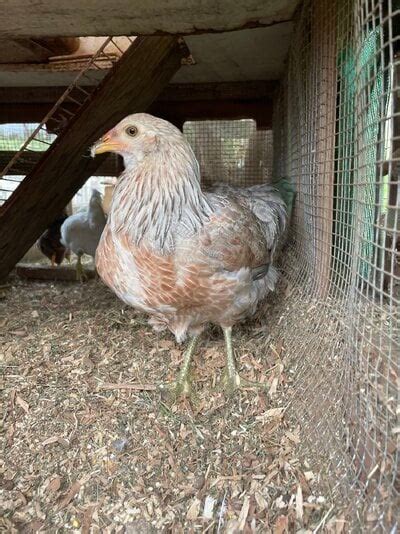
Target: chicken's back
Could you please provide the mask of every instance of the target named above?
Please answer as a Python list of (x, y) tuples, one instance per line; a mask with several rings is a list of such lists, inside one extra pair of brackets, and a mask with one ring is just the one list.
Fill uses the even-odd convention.
[(262, 224), (263, 231), (268, 247), (274, 252), (282, 239), (288, 222), (288, 207), (285, 202), (278, 189), (272, 185), (268, 184), (261, 184), (243, 188), (236, 187), (228, 184), (218, 184), (213, 185), (209, 194), (220, 194), (225, 195), (247, 206)]
[(94, 257), (98, 244), (106, 223), (106, 217), (103, 210), (101, 202), (101, 194), (97, 191), (93, 191), (87, 211), (77, 213), (67, 218), (61, 228), (61, 238), (63, 243), (76, 254), (87, 254)]
[(94, 257), (99, 240), (104, 227), (94, 227), (90, 226), (87, 213), (78, 213), (68, 218), (63, 224), (61, 228), (61, 239), (62, 243), (76, 254), (87, 254)]

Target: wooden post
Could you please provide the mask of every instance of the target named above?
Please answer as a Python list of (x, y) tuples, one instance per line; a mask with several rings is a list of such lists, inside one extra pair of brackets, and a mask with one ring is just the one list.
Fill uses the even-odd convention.
[(138, 38), (106, 77), (92, 96), (91, 100), (79, 110), (66, 131), (61, 134), (43, 156), (41, 160), (24, 180), (0, 212), (0, 280), (6, 276), (29, 248), (102, 162), (104, 158), (100, 156), (92, 159), (89, 154), (89, 148), (97, 139), (125, 116), (129, 114), (146, 110), (180, 67), (183, 51), (176, 37), (172, 36)]
[(315, 240), (315, 274), (318, 291), (321, 297), (325, 297), (329, 289), (332, 246), (333, 205), (335, 158), (336, 95), (337, 84), (336, 49), (336, 4), (335, 0), (320, 0), (313, 3), (312, 32), (312, 68), (316, 71), (318, 79), (317, 94), (313, 102), (316, 116), (315, 149), (316, 149), (315, 160), (317, 170), (314, 202)]

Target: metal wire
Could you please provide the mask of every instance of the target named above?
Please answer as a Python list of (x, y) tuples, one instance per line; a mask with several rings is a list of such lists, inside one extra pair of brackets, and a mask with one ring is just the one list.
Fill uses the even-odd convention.
[(273, 332), (284, 343), (291, 371), (295, 376), (290, 401), (292, 415), (301, 425), (303, 433), (303, 454), (319, 466), (322, 486), (330, 490), (336, 506), (341, 501), (350, 525), (370, 531), (388, 531), (396, 527), (399, 494), (398, 469), (399, 408), (398, 403), (400, 344), (399, 327), (400, 248), (399, 235), (400, 230), (399, 151), (399, 82), (400, 78), (399, 37), (394, 28), (399, 19), (400, 11), (394, 12), (392, 1), (364, 0), (307, 0), (298, 14), (286, 75), (276, 102), (274, 122), (274, 177), (288, 176), (296, 186), (297, 198), (292, 238), (282, 264), (288, 285), (281, 323)]
[(202, 181), (206, 186), (216, 182), (228, 182), (238, 186), (250, 185), (270, 181), (272, 173), (272, 131), (257, 129), (256, 121), (248, 119), (249, 120), (187, 121), (183, 127), (183, 133), (191, 144), (193, 149), (200, 164)]

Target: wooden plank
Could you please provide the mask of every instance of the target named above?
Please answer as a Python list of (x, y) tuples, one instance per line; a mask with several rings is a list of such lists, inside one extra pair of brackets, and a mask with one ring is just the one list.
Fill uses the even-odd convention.
[(0, 37), (23, 37), (80, 36), (185, 34), (206, 33), (214, 31), (223, 31), (272, 25), (291, 19), (299, 0), (270, 0), (262, 2), (258, 0), (248, 0), (241, 2), (234, 0), (201, 0), (170, 0), (166, 1), (154, 0), (120, 0), (115, 4), (107, 0), (86, 1), (78, 0), (51, 0), (51, 3), (35, 0), (14, 0), (6, 2), (1, 14)]
[(336, 103), (336, 82), (337, 78), (336, 65), (336, 26), (330, 22), (335, 12), (336, 0), (320, 0), (319, 2), (315, 2), (312, 15), (312, 51), (315, 64), (314, 68), (318, 77), (318, 92), (314, 101), (316, 120), (315, 158), (318, 172), (316, 187), (316, 195), (313, 201), (315, 208), (315, 270), (316, 286), (321, 297), (325, 298), (329, 290), (331, 258), (332, 254), (333, 197), (334, 191), (335, 149)]
[[(50, 265), (26, 264), (18, 264), (16, 267), (16, 274), (21, 278), (33, 280), (60, 281), (66, 281), (77, 282), (76, 275), (76, 271), (73, 265), (67, 265), (51, 267)], [(89, 279), (93, 279), (95, 276), (95, 270), (91, 267), (84, 267), (85, 276)]]
[[(122, 159), (114, 154), (108, 154), (103, 162), (93, 171), (93, 176), (117, 176), (122, 172), (123, 168)], [(9, 176), (22, 175), (26, 175), (33, 170), (34, 166), (39, 162), (43, 155), (43, 152), (31, 152), (24, 161), (19, 162), (17, 166), (11, 168), (7, 175)], [(0, 170), (4, 168), (15, 154), (15, 152), (9, 151), (0, 151)]]
[[(86, 66), (90, 56), (84, 57), (67, 56), (48, 62), (32, 63), (28, 62), (20, 63), (1, 63), (1, 71), (5, 73), (38, 72), (46, 73), (63, 72), (78, 72)], [(117, 59), (116, 55), (110, 54), (110, 58), (100, 56), (96, 61), (97, 68), (93, 66), (89, 69), (96, 72), (100, 70), (106, 71), (112, 67), (113, 63), (112, 59)]]
[(0, 64), (8, 63), (11, 61), (16, 64), (25, 63), (34, 63), (47, 62), (49, 58), (52, 54), (51, 51), (42, 45), (39, 40), (36, 42), (31, 39), (8, 39), (0, 41)]
[(172, 36), (138, 38), (99, 86), (88, 103), (84, 105), (73, 119), (68, 129), (62, 133), (47, 151), (41, 161), (27, 177), (0, 211), (0, 280), (6, 276), (29, 248), (79, 189), (105, 158), (99, 157), (92, 159), (89, 155), (89, 147), (103, 134), (128, 114), (145, 110), (180, 67), (183, 53), (177, 38)]
[[(155, 101), (189, 101), (212, 100), (257, 100), (273, 98), (278, 86), (278, 82), (273, 80), (258, 80), (260, 81), (228, 82), (223, 82), (179, 84), (175, 83), (167, 85), (161, 92)], [(55, 103), (68, 87), (0, 87), (0, 104), (34, 104)], [(89, 92), (94, 88), (88, 87)]]
[(73, 53), (79, 46), (79, 38), (51, 38), (49, 39), (9, 39), (0, 41), (0, 63), (32, 63), (47, 62), (50, 57), (65, 54)]
[[(148, 112), (165, 119), (180, 127), (187, 120), (224, 119), (233, 119), (252, 118), (257, 121), (258, 126), (271, 129), (273, 101), (269, 97), (260, 99), (228, 99), (224, 100), (218, 99), (190, 100), (157, 100), (148, 108)], [(18, 123), (41, 122), (46, 113), (50, 110), (51, 104), (39, 104), (0, 104), (0, 123)], [(72, 111), (74, 107), (64, 105), (68, 108)], [(47, 125), (51, 131), (51, 122)]]

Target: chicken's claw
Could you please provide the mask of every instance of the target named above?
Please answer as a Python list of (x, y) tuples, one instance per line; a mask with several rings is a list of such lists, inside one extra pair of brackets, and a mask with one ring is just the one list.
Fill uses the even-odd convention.
[(223, 381), (224, 385), (224, 389), (228, 395), (233, 395), (236, 390), (243, 388), (257, 388), (265, 391), (268, 389), (268, 385), (261, 382), (251, 381), (241, 377), (236, 368), (232, 343), (232, 327), (223, 328), (226, 345), (227, 357), (227, 362), (225, 374)]
[(174, 381), (175, 382), (160, 384), (159, 388), (162, 393), (167, 392), (173, 402), (180, 398), (185, 397), (189, 397), (190, 399), (191, 393), (191, 384), (190, 380), (186, 379), (183, 381), (178, 380)]
[(198, 335), (192, 337), (189, 343), (187, 348), (184, 353), (184, 358), (182, 366), (179, 372), (176, 382), (163, 384), (159, 386), (160, 390), (169, 392), (174, 401), (181, 397), (190, 397), (191, 393), (191, 385), (189, 377), (191, 359), (198, 340)]
[(81, 255), (78, 255), (78, 259), (76, 265), (76, 277), (77, 281), (83, 282), (88, 280), (88, 278), (86, 274), (82, 265), (81, 259)]
[(240, 375), (236, 370), (232, 373), (226, 372), (223, 379), (223, 387), (226, 393), (231, 397), (237, 390), (241, 389), (254, 388), (266, 391), (268, 390), (268, 385), (265, 383), (255, 381), (251, 381), (240, 376)]

